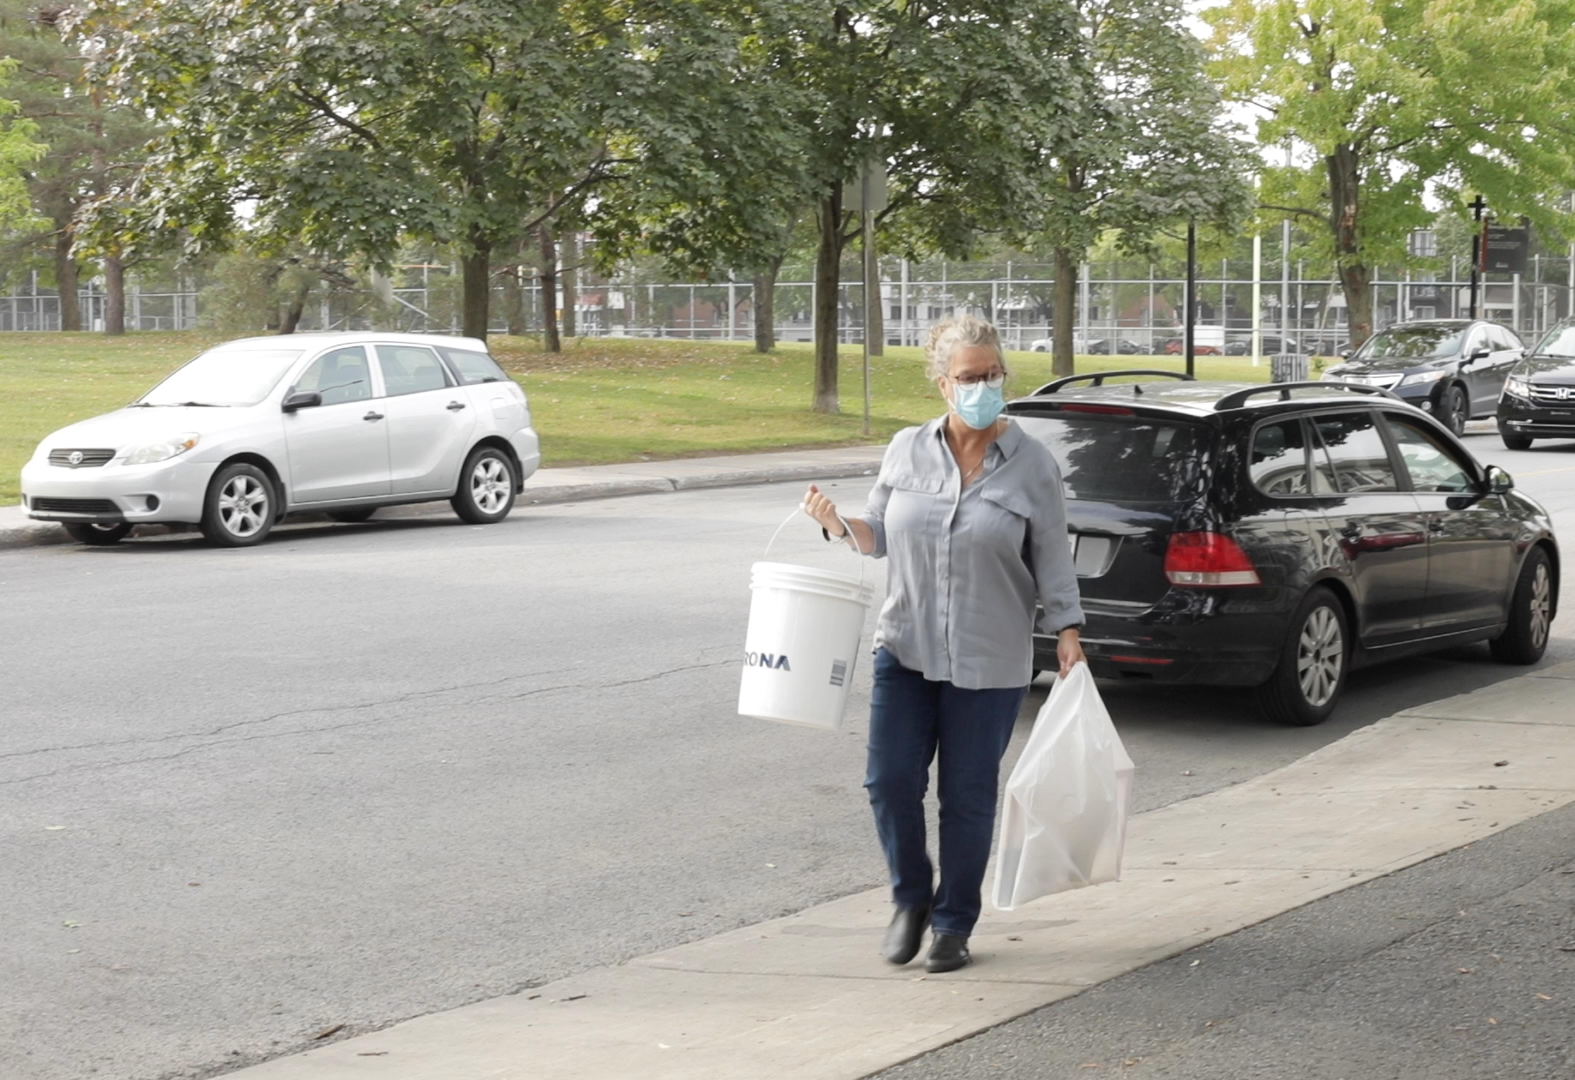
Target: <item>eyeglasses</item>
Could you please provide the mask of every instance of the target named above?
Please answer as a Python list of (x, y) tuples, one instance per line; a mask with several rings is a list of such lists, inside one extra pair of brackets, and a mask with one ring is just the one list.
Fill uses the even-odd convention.
[(973, 386), (981, 383), (991, 389), (1000, 389), (1004, 385), (1005, 373), (996, 373), (989, 375), (983, 375), (965, 374), (953, 376), (947, 376), (956, 384), (962, 386)]

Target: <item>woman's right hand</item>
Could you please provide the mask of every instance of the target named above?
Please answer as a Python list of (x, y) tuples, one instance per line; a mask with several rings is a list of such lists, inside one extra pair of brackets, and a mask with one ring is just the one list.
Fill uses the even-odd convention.
[(844, 527), (838, 516), (835, 504), (813, 484), (808, 487), (801, 506), (805, 513), (812, 518), (834, 538), (839, 538), (844, 535)]

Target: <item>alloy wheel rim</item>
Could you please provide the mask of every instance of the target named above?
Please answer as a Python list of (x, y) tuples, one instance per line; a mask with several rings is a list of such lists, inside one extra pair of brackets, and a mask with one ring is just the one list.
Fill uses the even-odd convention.
[(1320, 606), (1310, 613), (1299, 636), (1297, 655), (1297, 671), (1300, 688), (1307, 703), (1315, 708), (1321, 708), (1332, 700), (1338, 687), (1343, 667), (1343, 641), (1338, 620), (1331, 608)]
[(231, 478), (220, 491), (219, 504), (220, 519), (226, 530), (236, 537), (247, 537), (255, 535), (263, 528), (269, 508), (268, 496), (265, 487), (252, 476), (240, 475)]
[(1539, 563), (1536, 568), (1532, 585), (1530, 604), (1530, 634), (1533, 647), (1542, 648), (1548, 636), (1551, 620), (1551, 579), (1546, 563)]
[(487, 457), (478, 462), (473, 471), (471, 479), (471, 493), (476, 506), (488, 515), (497, 513), (506, 502), (510, 488), (507, 471), (502, 461), (495, 457)]

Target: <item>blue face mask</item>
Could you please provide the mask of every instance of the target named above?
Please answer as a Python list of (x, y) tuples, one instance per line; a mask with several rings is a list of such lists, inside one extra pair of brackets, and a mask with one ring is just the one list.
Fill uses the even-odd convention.
[(982, 381), (969, 385), (954, 383), (953, 409), (964, 423), (975, 430), (982, 430), (991, 426), (997, 419), (1004, 409), (1004, 398), (1001, 388), (992, 388)]

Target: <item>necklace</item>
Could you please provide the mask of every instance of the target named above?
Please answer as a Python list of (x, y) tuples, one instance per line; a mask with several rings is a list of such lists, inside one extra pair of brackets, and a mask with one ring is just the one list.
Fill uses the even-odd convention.
[(984, 455), (981, 455), (979, 462), (962, 474), (961, 487), (966, 487), (972, 479), (980, 473), (984, 464)]

